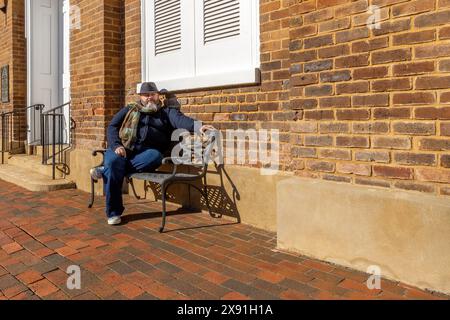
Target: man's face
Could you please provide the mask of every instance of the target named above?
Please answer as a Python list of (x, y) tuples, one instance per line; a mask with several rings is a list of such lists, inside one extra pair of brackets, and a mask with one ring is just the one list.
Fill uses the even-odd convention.
[(158, 104), (160, 98), (158, 93), (144, 93), (146, 94), (141, 94), (140, 97), (143, 104), (144, 105), (148, 105), (146, 104), (151, 103)]

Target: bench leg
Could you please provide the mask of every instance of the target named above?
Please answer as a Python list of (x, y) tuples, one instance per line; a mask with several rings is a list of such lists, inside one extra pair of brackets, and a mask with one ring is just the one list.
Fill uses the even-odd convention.
[(95, 183), (94, 179), (91, 178), (91, 188), (90, 203), (89, 202), (88, 208), (92, 208), (94, 203), (95, 191)]
[(131, 179), (127, 179), (132, 188), (132, 191), (134, 195), (137, 200), (141, 200), (141, 197), (137, 195), (134, 185), (133, 179), (129, 178)]
[(162, 222), (161, 226), (159, 230), (160, 233), (163, 233), (164, 231), (165, 226), (166, 222), (166, 197), (167, 185), (166, 187), (163, 183), (161, 186), (162, 196)]

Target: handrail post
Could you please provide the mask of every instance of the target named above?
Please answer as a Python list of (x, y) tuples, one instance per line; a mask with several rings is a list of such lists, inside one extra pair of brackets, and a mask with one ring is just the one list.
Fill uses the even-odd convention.
[(4, 114), (2, 114), (0, 115), (1, 119), (2, 132), (1, 143), (1, 150), (2, 164), (4, 164), (4, 141), (5, 137), (4, 126)]
[(52, 177), (54, 181), (55, 179), (55, 167), (56, 165), (55, 158), (56, 153), (55, 155), (56, 141), (55, 143), (56, 137), (56, 133), (55, 129), (56, 123), (55, 124), (56, 114), (54, 110), (52, 116), (52, 132), (52, 149), (53, 147), (52, 154)]
[(44, 121), (45, 123), (44, 118), (46, 116), (41, 113), (40, 118), (40, 124), (41, 138), (40, 136), (42, 151), (41, 149), (42, 155), (42, 163), (44, 166), (45, 162), (44, 148), (45, 142), (45, 136)]

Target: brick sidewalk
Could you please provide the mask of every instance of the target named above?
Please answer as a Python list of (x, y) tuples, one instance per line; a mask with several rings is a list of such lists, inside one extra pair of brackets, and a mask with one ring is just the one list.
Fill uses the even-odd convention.
[[(371, 291), (364, 285), (369, 275), (306, 258), (274, 251), (276, 243), (275, 234), (224, 220), (211, 219), (206, 213), (184, 213), (179, 210), (169, 216), (167, 228), (174, 231), (163, 234), (156, 232), (160, 222), (160, 204), (149, 201), (138, 202), (130, 197), (125, 197), (127, 212), (122, 226), (110, 227), (105, 223), (103, 199), (99, 199), (94, 209), (87, 209), (88, 194), (75, 190), (60, 191), (53, 193), (32, 193), (0, 180), (0, 299), (154, 299), (367, 299), (426, 299), (449, 298), (442, 295), (428, 293), (405, 285), (382, 280), (382, 290)], [(69, 265), (81, 266), (82, 291), (71, 291), (66, 288), (67, 275), (65, 271)], [(169, 206), (170, 211), (177, 208)]]

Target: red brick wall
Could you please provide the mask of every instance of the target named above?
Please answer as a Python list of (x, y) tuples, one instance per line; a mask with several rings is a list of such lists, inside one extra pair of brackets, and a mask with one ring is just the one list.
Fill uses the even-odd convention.
[[(25, 118), (26, 94), (26, 83), (27, 79), (26, 66), (26, 49), (25, 30), (24, 26), (25, 22), (24, 0), (18, 0), (16, 1), (8, 1), (7, 13), (0, 12), (0, 66), (9, 65), (9, 103), (2, 103), (0, 99), (0, 112), (15, 110), (21, 111), (20, 115), (21, 131), (21, 140), (26, 138), (25, 132), (26, 128)], [(15, 128), (15, 139), (17, 139), (19, 130), (17, 126)], [(13, 122), (18, 123), (19, 118), (15, 117)]]
[(123, 105), (124, 69), (123, 30), (124, 0), (73, 0), (70, 5), (77, 5), (81, 12), (81, 28), (72, 30), (71, 35), (71, 82), (72, 116), (76, 123), (75, 138), (75, 144), (77, 148), (88, 149), (104, 147), (106, 127), (115, 112)]
[[(290, 125), (294, 142), (291, 146), (292, 156), (300, 162), (299, 175), (351, 183), (420, 191), (430, 193), (450, 194), (450, 131), (450, 92), (450, 58), (450, 0), (422, 0), (416, 1), (394, 0), (351, 1), (345, 0), (298, 1), (290, 8), (291, 17), (299, 23), (291, 25), (291, 108), (302, 114), (302, 120)], [(366, 25), (368, 4), (381, 7), (381, 29), (370, 30)]]
[[(262, 85), (208, 90), (178, 94), (185, 112), (220, 129), (279, 129), (281, 133), (281, 169), (306, 177), (446, 195), (450, 195), (450, 73), (450, 0), (308, 0), (260, 0), (260, 28)], [(112, 116), (128, 101), (135, 99), (135, 86), (141, 79), (140, 0), (75, 0), (71, 3), (81, 8), (81, 30), (72, 30), (71, 49), (72, 96), (73, 117), (77, 125), (75, 139), (78, 148), (88, 149), (104, 146), (106, 127)], [(8, 21), (0, 14), (1, 41), (6, 44), (0, 48), (0, 64), (11, 63), (11, 98), (15, 107), (25, 105), (25, 41), (23, 37), (23, 0), (9, 2)], [(365, 25), (368, 5), (381, 6), (381, 30), (369, 30)]]
[[(236, 128), (272, 128), (281, 130), (281, 166), (283, 170), (293, 171), (299, 176), (358, 184), (446, 195), (450, 195), (450, 73), (450, 0), (355, 0), (260, 0), (262, 85), (258, 86), (208, 90), (179, 94), (185, 112), (199, 119), (212, 123), (219, 129)], [(140, 80), (140, 42), (134, 31), (139, 29), (138, 0), (128, 0), (126, 12), (126, 74), (127, 99), (133, 99), (134, 87)], [(381, 9), (381, 29), (373, 31), (366, 27), (368, 5), (378, 5)]]

